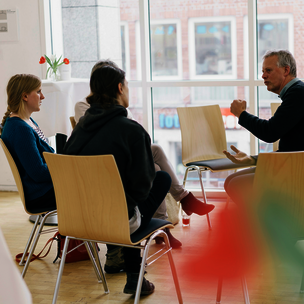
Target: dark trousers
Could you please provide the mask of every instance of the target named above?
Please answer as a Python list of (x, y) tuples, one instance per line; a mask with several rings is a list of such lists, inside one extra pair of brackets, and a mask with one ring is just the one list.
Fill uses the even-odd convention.
[(56, 199), (54, 191), (54, 188), (52, 188), (42, 196), (36, 199), (30, 201), (26, 201), (26, 207), (29, 212), (34, 213), (38, 213), (42, 212), (55, 210), (57, 209), (56, 204)]
[[(152, 187), (146, 200), (138, 205), (139, 210), (141, 214), (141, 224), (140, 228), (143, 228), (147, 226), (152, 218), (155, 212), (164, 199), (170, 188), (171, 184), (171, 178), (169, 174), (163, 171), (157, 171)], [(140, 253), (140, 249), (133, 248), (129, 247), (123, 247), (124, 258), (125, 262), (125, 271), (132, 273), (138, 273), (140, 269), (141, 257)], [(115, 246), (111, 245), (107, 245), (108, 250), (112, 250)]]

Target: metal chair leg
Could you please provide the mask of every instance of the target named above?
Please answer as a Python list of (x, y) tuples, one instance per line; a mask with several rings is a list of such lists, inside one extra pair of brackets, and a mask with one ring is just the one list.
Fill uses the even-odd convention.
[(52, 304), (56, 304), (59, 290), (60, 285), (63, 271), (65, 263), (66, 256), (69, 242), (70, 240), (71, 239), (67, 236), (65, 240), (65, 243), (61, 258), (60, 265), (59, 269), (56, 283), (55, 288)]
[[(24, 278), (28, 268), (30, 262), (35, 249), (41, 234), (43, 229), (44, 225), (45, 222), (48, 217), (49, 216), (55, 213), (57, 213), (57, 209), (53, 211), (49, 212), (46, 214), (45, 215), (40, 222), (39, 228), (37, 232), (34, 240), (30, 251), (24, 267), (22, 273), (22, 277)], [(53, 229), (48, 229), (53, 231), (55, 228)]]
[[(181, 291), (180, 287), (176, 270), (171, 250), (170, 249), (167, 253), (170, 266), (174, 282), (179, 304), (182, 304), (183, 302)], [(164, 238), (167, 251), (170, 247), (168, 237), (166, 234), (163, 238)]]
[(93, 247), (89, 242), (85, 241), (84, 240), (84, 244), (86, 248), (89, 255), (91, 261), (93, 265), (94, 270), (97, 277), (99, 283), (103, 282), (102, 281), (102, 277), (101, 276), (99, 267), (97, 265), (97, 259), (94, 253), (93, 252)]
[(220, 304), (221, 302), (222, 285), (223, 280), (222, 279), (221, 277), (218, 282), (217, 295), (216, 300), (216, 304)]
[[(205, 203), (207, 203), (207, 200), (202, 180), (202, 175), (201, 171), (199, 167), (197, 167), (196, 170), (198, 172), (201, 188), (203, 196), (204, 202)], [(212, 225), (211, 223), (209, 214), (206, 214), (208, 224), (209, 228), (209, 230), (212, 230)]]
[(188, 174), (190, 168), (186, 168), (185, 175), (184, 173), (183, 186), (185, 187), (186, 182)]
[[(171, 269), (176, 290), (179, 302), (179, 304), (183, 304), (183, 301), (179, 284), (176, 270), (173, 259), (170, 245), (169, 240), (167, 234), (164, 232), (161, 234), (165, 241), (167, 253), (168, 255), (169, 262)], [(148, 256), (152, 237), (149, 242), (147, 242), (143, 252), (141, 265), (138, 280), (135, 297), (134, 304), (138, 304), (139, 302), (141, 290), (142, 283), (145, 271)]]
[(107, 282), (104, 271), (101, 264), (97, 248), (97, 243), (94, 243), (90, 245), (94, 246), (93, 247), (93, 253), (96, 257), (95, 261), (96, 259), (97, 266), (100, 272), (102, 279), (102, 281), (104, 288), (105, 293), (108, 294), (110, 292), (108, 288)]
[[(91, 254), (90, 257), (95, 270), (98, 280), (98, 281), (103, 283), (104, 290), (107, 295), (109, 292), (109, 291), (106, 278), (105, 277), (104, 271), (100, 262), (99, 256), (96, 243), (88, 242), (84, 242), (89, 244), (88, 245), (88, 246), (91, 251), (91, 252), (93, 255), (94, 260), (92, 262)], [(96, 270), (95, 268), (96, 266)]]
[(242, 278), (242, 285), (244, 300), (245, 304), (250, 304), (250, 302), (248, 290), (246, 280), (244, 275)]
[(138, 280), (135, 297), (134, 304), (138, 304), (139, 302), (141, 292), (141, 288), (144, 275), (146, 266), (146, 261), (148, 256), (149, 248), (149, 243), (147, 243), (143, 252), (141, 265), (139, 275)]
[[(202, 179), (201, 169), (199, 167), (195, 166), (190, 166), (192, 167), (187, 167), (185, 172), (183, 182), (183, 186), (185, 187), (186, 182), (189, 171), (190, 170), (196, 170), (197, 173), (199, 178), (201, 189), (203, 197), (204, 203), (208, 203), (207, 202), (206, 194), (205, 193), (203, 184)], [(209, 214), (206, 214), (206, 216), (208, 224), (209, 230), (212, 230), (212, 226)]]
[(36, 219), (33, 227), (28, 240), (22, 256), (21, 260), (19, 264), (20, 266), (24, 266), (25, 264), (24, 262), (26, 255), (28, 252), (34, 236), (37, 228), (38, 226), (38, 224), (42, 217), (41, 215), (37, 215), (37, 217)]

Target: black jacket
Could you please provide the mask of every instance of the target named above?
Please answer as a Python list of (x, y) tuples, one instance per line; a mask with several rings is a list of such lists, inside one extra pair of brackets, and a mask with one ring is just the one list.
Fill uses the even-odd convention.
[(125, 191), (129, 214), (131, 218), (134, 213), (134, 207), (146, 200), (152, 185), (155, 175), (155, 171), (151, 147), (151, 142), (150, 137), (141, 125), (134, 121), (127, 118), (127, 110), (122, 106), (118, 105), (106, 110), (97, 105), (92, 105), (85, 114), (79, 121), (72, 133), (64, 148), (64, 154), (75, 155), (98, 155), (113, 154), (117, 164)]
[(245, 128), (258, 138), (266, 142), (271, 143), (280, 139), (279, 144), (279, 152), (300, 151), (304, 151), (304, 83), (301, 81), (297, 81), (288, 89), (282, 98), (282, 103), (278, 108), (273, 117), (272, 116), (269, 120), (261, 119), (244, 111), (239, 118), (239, 124)]

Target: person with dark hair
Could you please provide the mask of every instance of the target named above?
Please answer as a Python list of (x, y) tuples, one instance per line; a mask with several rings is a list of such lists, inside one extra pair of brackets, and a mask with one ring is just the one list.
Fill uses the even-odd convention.
[[(245, 128), (258, 138), (266, 142), (271, 143), (275, 142), (280, 139), (278, 152), (304, 151), (304, 142), (300, 137), (304, 132), (304, 83), (297, 78), (296, 62), (292, 54), (287, 50), (271, 50), (266, 52), (263, 58), (262, 77), (267, 88), (267, 90), (279, 95), (282, 103), (278, 108), (273, 117), (268, 120), (259, 118), (247, 112), (246, 100), (237, 99), (232, 102), (230, 110), (232, 114), (239, 118), (239, 124)], [(252, 190), (255, 168), (250, 168), (235, 173), (227, 177), (224, 186), (227, 193), (237, 204), (242, 205), (248, 196), (249, 197)], [(258, 156), (250, 156), (231, 145), (232, 150), (237, 154), (232, 154), (226, 151), (223, 152), (230, 160), (236, 163), (241, 163), (255, 166)]]
[[(203, 203), (195, 197), (192, 193), (187, 191), (182, 184), (180, 184), (176, 175), (174, 172), (172, 165), (166, 156), (163, 150), (159, 145), (152, 143), (151, 146), (156, 171), (162, 170), (168, 172), (172, 180), (171, 186), (169, 191), (175, 200), (180, 202), (184, 211), (189, 214), (195, 213), (199, 215), (204, 215), (210, 212), (214, 209), (214, 205), (208, 204)], [(89, 109), (90, 105), (87, 101), (80, 101), (75, 104), (75, 119), (78, 124), (79, 119), (84, 116), (87, 109)], [(94, 65), (92, 69), (92, 73), (99, 67), (106, 65), (112, 66), (116, 68), (120, 68), (112, 61), (108, 60), (101, 60)], [(158, 211), (156, 216), (157, 218), (166, 219), (166, 207), (164, 202)], [(172, 246), (176, 248), (181, 246), (181, 243), (177, 240), (172, 237), (174, 236), (168, 235)], [(133, 119), (131, 111), (127, 108), (128, 114), (128, 118)]]
[[(154, 164), (151, 149), (151, 138), (141, 125), (134, 121), (127, 118), (127, 109), (129, 102), (129, 94), (128, 83), (125, 77), (125, 72), (115, 66), (105, 65), (95, 69), (91, 74), (90, 83), (91, 94), (86, 98), (90, 106), (85, 115), (76, 126), (65, 146), (64, 153), (71, 155), (97, 155), (112, 154), (115, 159), (122, 181), (125, 190), (131, 233), (148, 225), (153, 215), (165, 197), (170, 187), (171, 179), (167, 172), (160, 171), (155, 173)], [(124, 247), (123, 252), (127, 280), (123, 293), (135, 294), (140, 268), (141, 258), (139, 249)], [(141, 294), (151, 294), (154, 290), (154, 285), (144, 278), (142, 286)], [(109, 251), (114, 247), (107, 245)]]
[[(152, 142), (151, 147), (155, 168), (156, 172), (161, 170), (166, 172), (170, 175), (172, 182), (169, 191), (176, 201), (180, 201), (181, 205), (185, 212), (189, 214), (196, 213), (199, 215), (204, 215), (210, 212), (214, 209), (214, 205), (210, 204), (205, 204), (196, 198), (192, 193), (187, 191), (182, 184), (180, 184), (172, 166), (161, 146), (153, 143)], [(82, 115), (84, 117), (85, 112), (90, 106), (87, 101), (80, 101), (75, 104), (75, 119), (77, 124)], [(112, 262), (118, 266), (122, 260), (120, 256), (120, 252), (116, 248), (116, 251), (109, 252), (107, 254), (107, 258), (105, 267), (108, 271), (106, 272), (113, 271), (107, 266)], [(165, 199), (154, 215), (154, 218), (168, 219)], [(119, 68), (112, 60), (101, 60), (94, 65), (91, 74), (98, 68), (107, 65), (117, 68)], [(166, 230), (172, 248), (179, 248), (183, 244), (172, 235), (169, 229)], [(158, 244), (164, 242), (163, 238), (159, 237), (155, 239)], [(133, 119), (131, 111), (127, 107), (128, 114), (127, 118)]]
[(40, 107), (44, 96), (41, 89), (41, 80), (36, 76), (29, 74), (18, 74), (10, 78), (7, 87), (7, 110), (2, 121), (0, 130), (2, 139), (12, 156), (17, 166), (21, 179), (24, 191), (26, 206), (29, 211), (35, 213), (54, 210), (56, 209), (56, 201), (51, 177), (43, 156), (43, 151), (54, 153), (53, 148), (49, 146), (48, 141), (37, 124), (31, 117), (31, 113), (40, 111)]

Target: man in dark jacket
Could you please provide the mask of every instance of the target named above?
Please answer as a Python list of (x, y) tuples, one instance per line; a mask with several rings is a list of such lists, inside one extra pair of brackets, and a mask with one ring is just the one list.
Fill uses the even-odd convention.
[[(275, 50), (273, 51), (267, 51), (263, 58), (263, 64), (262, 77), (267, 88), (267, 90), (279, 95), (282, 101), (274, 115), (269, 120), (261, 119), (251, 114), (246, 111), (246, 101), (238, 99), (233, 101), (230, 108), (232, 113), (239, 118), (239, 124), (245, 128), (258, 138), (264, 141), (272, 143), (280, 139), (278, 152), (299, 151), (304, 151), (304, 142), (301, 137), (304, 135), (304, 83), (297, 78), (296, 61), (290, 52), (286, 50)], [(231, 175), (226, 179), (224, 187), (229, 196), (237, 203), (242, 204), (250, 194), (252, 190), (255, 168), (251, 168), (237, 172)], [(258, 156), (249, 156), (235, 147), (231, 146), (232, 150), (237, 153), (233, 155), (226, 151), (223, 152), (229, 159), (236, 163), (244, 163), (255, 166)]]

